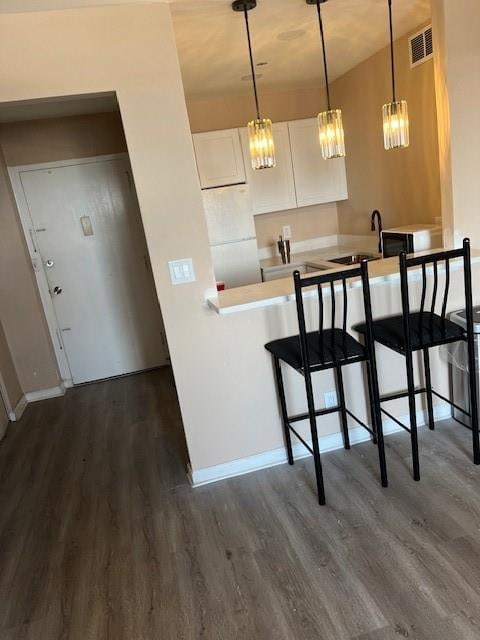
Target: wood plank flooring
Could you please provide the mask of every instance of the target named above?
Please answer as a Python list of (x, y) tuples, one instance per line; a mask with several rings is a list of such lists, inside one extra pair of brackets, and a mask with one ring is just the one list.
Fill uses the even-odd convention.
[(171, 371), (162, 370), (73, 389), (65, 397), (30, 405), (20, 423), (10, 426), (6, 439), (0, 443), (0, 640), (401, 640), (471, 640), (480, 638), (480, 470), (470, 462), (470, 433), (449, 420), (439, 424), (435, 433), (421, 430), (422, 482), (411, 480), (409, 436), (400, 433), (386, 439), (391, 487), (384, 491), (377, 482), (376, 448), (369, 443), (323, 456), (328, 506), (323, 508), (316, 503), (311, 459), (192, 490), (186, 480), (186, 451)]

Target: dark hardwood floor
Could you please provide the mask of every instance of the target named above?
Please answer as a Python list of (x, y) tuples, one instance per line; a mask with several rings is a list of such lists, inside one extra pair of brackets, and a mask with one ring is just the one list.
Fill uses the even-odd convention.
[(386, 438), (391, 487), (383, 491), (378, 484), (376, 449), (369, 443), (324, 456), (328, 507), (317, 506), (311, 459), (192, 490), (186, 478), (186, 451), (171, 372), (162, 370), (73, 389), (63, 398), (30, 405), (20, 423), (11, 426), (0, 446), (0, 640), (395, 640), (399, 639), (458, 640), (480, 639), (480, 469), (471, 465), (469, 432), (450, 421), (439, 424), (436, 433), (421, 430), (422, 481), (414, 484), (410, 474), (410, 449), (406, 433)]

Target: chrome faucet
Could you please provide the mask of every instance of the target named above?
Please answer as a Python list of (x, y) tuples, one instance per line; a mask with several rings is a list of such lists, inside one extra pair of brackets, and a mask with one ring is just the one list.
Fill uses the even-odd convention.
[(371, 231), (376, 231), (376, 219), (378, 223), (378, 251), (381, 255), (382, 251), (382, 218), (380, 213), (378, 210), (374, 210), (371, 217)]

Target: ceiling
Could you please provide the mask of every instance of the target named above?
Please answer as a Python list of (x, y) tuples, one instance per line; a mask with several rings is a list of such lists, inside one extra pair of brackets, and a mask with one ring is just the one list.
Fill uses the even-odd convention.
[[(200, 96), (244, 93), (251, 90), (250, 71), (243, 14), (232, 12), (230, 0), (172, 0), (172, 12), (186, 96)], [(268, 62), (256, 70), (263, 76), (259, 81), (259, 87), (288, 89), (323, 84), (323, 72), (316, 6), (307, 5), (305, 0), (258, 0), (256, 9), (250, 12), (249, 17), (256, 63)], [(388, 0), (330, 0), (322, 6), (330, 77), (334, 80), (388, 44)], [(430, 0), (395, 0), (393, 4), (395, 38), (404, 35), (430, 19)]]
[(176, 0), (0, 0), (0, 13), (11, 13), (32, 12), (52, 10), (57, 10), (97, 6), (108, 5), (137, 4), (149, 4), (158, 2), (163, 3), (173, 2)]

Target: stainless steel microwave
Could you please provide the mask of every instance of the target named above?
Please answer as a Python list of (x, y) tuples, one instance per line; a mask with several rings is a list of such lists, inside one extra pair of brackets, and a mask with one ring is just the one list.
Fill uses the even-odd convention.
[(383, 257), (386, 258), (400, 255), (401, 252), (413, 253), (442, 247), (442, 230), (440, 226), (434, 225), (410, 225), (408, 226), (382, 230), (382, 249)]

